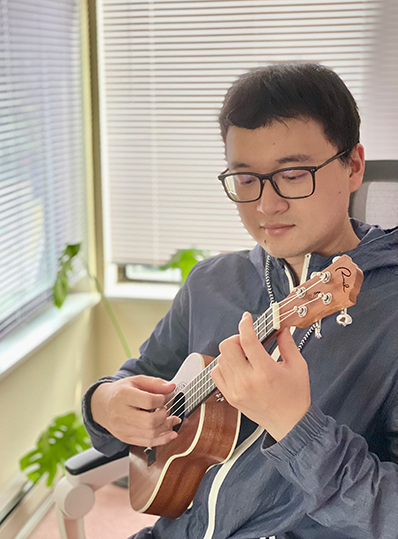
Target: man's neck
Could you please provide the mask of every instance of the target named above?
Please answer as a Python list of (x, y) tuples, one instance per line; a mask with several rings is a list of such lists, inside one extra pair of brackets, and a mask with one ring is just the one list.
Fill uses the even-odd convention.
[[(354, 249), (360, 243), (360, 239), (358, 237), (355, 233), (353, 229), (351, 229), (352, 233), (345, 241), (344, 245), (340, 245), (338, 249), (332, 249), (327, 252), (316, 253), (325, 258), (331, 256), (335, 254), (342, 253)], [(306, 254), (301, 256), (295, 257), (285, 261), (292, 273), (294, 277), (294, 283), (296, 287), (299, 284), (301, 280)]]

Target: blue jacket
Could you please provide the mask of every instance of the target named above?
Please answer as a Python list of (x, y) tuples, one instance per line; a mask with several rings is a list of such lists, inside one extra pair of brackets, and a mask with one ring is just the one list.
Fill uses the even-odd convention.
[[(314, 332), (306, 339), (307, 329), (295, 329), (294, 337), (297, 344), (302, 342), (302, 352), (308, 364), (311, 384), (312, 406), (300, 422), (278, 444), (246, 417), (243, 421), (237, 449), (228, 463), (210, 468), (203, 478), (193, 504), (178, 520), (161, 518), (154, 527), (138, 534), (136, 538), (179, 539), (257, 539), (274, 535), (279, 539), (297, 538), (310, 539), (398, 539), (398, 229), (385, 230), (353, 221), (354, 228), (361, 241), (355, 249), (347, 252), (364, 273), (364, 280), (356, 305), (348, 310), (354, 322), (345, 328), (336, 324), (336, 313), (322, 320), (322, 340), (314, 339)], [(218, 343), (237, 332), (237, 326), (244, 310), (259, 316), (269, 307), (271, 293), (278, 302), (290, 293), (289, 279), (282, 260), (271, 258), (269, 269), (272, 291), (267, 290), (264, 267), (267, 254), (258, 244), (253, 250), (221, 255), (204, 261), (195, 266), (168, 313), (141, 348), (141, 358), (128, 360), (111, 380), (140, 373), (171, 379), (189, 353), (198, 352), (213, 356), (218, 355)], [(88, 405), (95, 383), (85, 396), (83, 407), (87, 428), (95, 447), (106, 454), (112, 454), (126, 447), (92, 420)], [(308, 275), (329, 266), (333, 257), (326, 258), (313, 254), (309, 259)]]

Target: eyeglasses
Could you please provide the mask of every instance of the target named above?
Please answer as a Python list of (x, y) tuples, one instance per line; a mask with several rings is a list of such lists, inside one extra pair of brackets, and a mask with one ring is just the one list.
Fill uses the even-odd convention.
[(292, 168), (279, 169), (269, 174), (261, 174), (249, 172), (235, 173), (227, 173), (227, 168), (218, 178), (222, 183), (225, 191), (228, 197), (235, 202), (240, 203), (244, 203), (253, 202), (260, 199), (264, 188), (265, 181), (269, 180), (276, 193), (283, 198), (290, 199), (294, 199), (307, 198), (313, 194), (315, 190), (315, 173), (320, 169), (349, 152), (349, 149), (337, 154), (320, 165), (315, 167), (307, 167), (303, 166)]

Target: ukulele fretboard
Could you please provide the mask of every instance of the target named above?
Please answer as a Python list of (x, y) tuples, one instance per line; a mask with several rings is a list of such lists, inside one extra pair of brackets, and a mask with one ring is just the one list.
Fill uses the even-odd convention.
[[(217, 389), (211, 377), (211, 372), (218, 365), (218, 360), (216, 357), (212, 362), (203, 369), (184, 389), (184, 415), (187, 417), (211, 395)], [(261, 315), (253, 322), (253, 327), (259, 340), (263, 343), (270, 339), (279, 328), (278, 319), (278, 306), (275, 302)]]

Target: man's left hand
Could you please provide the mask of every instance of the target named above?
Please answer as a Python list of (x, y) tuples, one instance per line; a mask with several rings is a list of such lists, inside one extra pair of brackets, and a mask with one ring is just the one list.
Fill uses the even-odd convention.
[(280, 354), (283, 361), (275, 362), (266, 351), (256, 335), (250, 313), (244, 313), (239, 326), (239, 335), (235, 335), (223, 341), (219, 346), (220, 352), (218, 359), (218, 366), (213, 369), (212, 377), (216, 385), (228, 402), (252, 420), (264, 428), (276, 441), (280, 441), (296, 424), (307, 412), (311, 404), (310, 387), (307, 363), (298, 349), (288, 329), (281, 331), (277, 338)]

